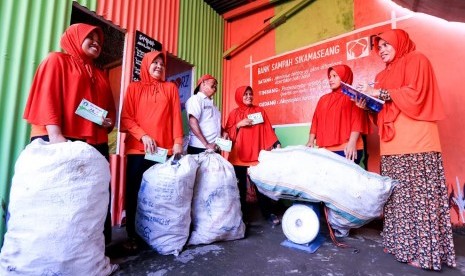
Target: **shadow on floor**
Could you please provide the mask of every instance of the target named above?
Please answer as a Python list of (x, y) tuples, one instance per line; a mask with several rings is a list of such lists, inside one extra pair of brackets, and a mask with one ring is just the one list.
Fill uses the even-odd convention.
[(334, 245), (328, 235), (328, 229), (324, 220), (320, 221), (321, 225), (320, 232), (325, 239), (321, 247), (314, 254), (280, 245), (286, 238), (283, 233), (281, 226), (272, 227), (263, 219), (259, 215), (255, 214), (249, 227), (247, 237), (240, 240), (186, 247), (179, 256), (167, 255), (159, 255), (147, 246), (135, 255), (129, 254), (120, 246), (126, 237), (125, 228), (114, 227), (114, 236), (112, 245), (106, 249), (113, 263), (118, 263), (121, 268), (112, 275), (146, 275), (150, 276), (175, 275), (320, 275), (446, 275), (465, 275), (465, 236), (454, 233), (454, 239), (457, 257), (457, 268), (443, 267), (441, 273), (419, 269), (396, 261), (392, 255), (384, 253), (380, 233), (383, 221), (377, 220), (370, 223), (361, 228), (351, 230), (350, 236), (339, 240), (351, 247), (345, 248), (340, 248)]

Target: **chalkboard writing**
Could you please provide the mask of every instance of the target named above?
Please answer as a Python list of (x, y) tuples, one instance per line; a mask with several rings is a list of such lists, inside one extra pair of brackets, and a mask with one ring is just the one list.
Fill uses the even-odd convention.
[(142, 60), (145, 53), (156, 50), (161, 52), (162, 48), (162, 44), (154, 39), (149, 37), (143, 33), (136, 30), (135, 42), (134, 53), (134, 66), (132, 78), (132, 81), (136, 81), (140, 80), (140, 69)]

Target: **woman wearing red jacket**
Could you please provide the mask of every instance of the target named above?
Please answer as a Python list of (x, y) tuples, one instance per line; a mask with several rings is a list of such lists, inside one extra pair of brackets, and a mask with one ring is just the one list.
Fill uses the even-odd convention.
[[(247, 170), (249, 166), (258, 164), (258, 156), (261, 150), (269, 150), (276, 146), (280, 147), (279, 141), (266, 114), (264, 109), (253, 104), (253, 89), (249, 86), (242, 86), (236, 89), (235, 100), (238, 107), (230, 112), (225, 129), (233, 143), (232, 150), (229, 155), (229, 161), (233, 164), (238, 182), (240, 194), (241, 205), (244, 221), (248, 223), (248, 210), (246, 201), (247, 187)], [(262, 214), (273, 226), (278, 225), (280, 221), (276, 215), (272, 213), (271, 208), (273, 202), (267, 197), (257, 192), (259, 206)], [(263, 118), (263, 123), (254, 124), (253, 120), (249, 119), (248, 114), (260, 113)]]
[(126, 228), (129, 240), (125, 245), (129, 250), (137, 250), (138, 237), (135, 231), (135, 217), (138, 194), (141, 184), (143, 173), (156, 163), (144, 158), (146, 152), (154, 153), (159, 146), (168, 150), (168, 155), (182, 153), (183, 134), (179, 94), (177, 86), (171, 82), (165, 82), (165, 57), (163, 53), (156, 51), (145, 53), (141, 65), (140, 74), (141, 80), (130, 84), (127, 89), (121, 116), (121, 131), (127, 133), (125, 143), (125, 152), (127, 156), (126, 183)]
[[(41, 138), (51, 143), (55, 143), (78, 140), (83, 141), (93, 146), (108, 160), (109, 158), (108, 134), (113, 129), (116, 116), (116, 109), (107, 75), (94, 65), (94, 60), (101, 54), (103, 41), (103, 31), (98, 27), (82, 23), (78, 23), (68, 27), (62, 36), (60, 44), (65, 53), (57, 52), (50, 53), (39, 66), (34, 77), (32, 85), (23, 116), (31, 125), (31, 140)], [(97, 124), (74, 114), (83, 98), (108, 111), (101, 125)], [(111, 242), (111, 223), (109, 210), (104, 230), (106, 243)]]

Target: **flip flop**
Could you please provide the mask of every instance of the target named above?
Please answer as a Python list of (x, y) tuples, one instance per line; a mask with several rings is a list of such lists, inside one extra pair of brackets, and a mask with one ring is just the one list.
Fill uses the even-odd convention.
[(136, 239), (134, 238), (129, 238), (129, 239), (125, 241), (122, 245), (123, 248), (129, 253), (133, 254), (138, 252), (139, 250), (139, 245)]
[(280, 220), (275, 214), (271, 214), (268, 219), (269, 224), (273, 227), (280, 225), (281, 221)]

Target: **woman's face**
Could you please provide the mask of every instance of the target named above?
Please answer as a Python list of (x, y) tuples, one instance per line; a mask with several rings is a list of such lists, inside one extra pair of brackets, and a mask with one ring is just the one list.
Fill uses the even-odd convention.
[(243, 103), (248, 106), (251, 106), (253, 102), (253, 91), (251, 89), (247, 89), (244, 93), (243, 98)]
[(394, 47), (384, 40), (382, 39), (380, 39), (378, 43), (378, 54), (381, 58), (384, 63), (389, 63), (393, 61), (395, 57), (396, 51)]
[(329, 74), (329, 80), (328, 78), (330, 88), (333, 90), (334, 90), (340, 87), (341, 83), (341, 79), (338, 75), (334, 70), (331, 70)]
[(164, 62), (162, 57), (159, 56), (154, 59), (154, 60), (150, 65), (149, 70), (149, 74), (154, 78), (158, 80), (161, 80), (165, 67)]
[(85, 38), (83, 42), (81, 47), (85, 54), (89, 57), (93, 59), (97, 59), (101, 52), (101, 42), (97, 33), (98, 32), (93, 31)]

